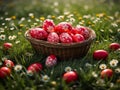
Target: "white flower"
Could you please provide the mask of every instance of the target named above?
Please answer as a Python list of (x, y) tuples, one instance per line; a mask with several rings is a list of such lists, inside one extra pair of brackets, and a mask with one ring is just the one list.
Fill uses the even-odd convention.
[(92, 22), (95, 23), (96, 23), (100, 21), (100, 18), (94, 18), (96, 19)]
[(34, 16), (34, 14), (33, 13), (29, 13), (29, 16)]
[(110, 85), (111, 88), (114, 87), (114, 83), (111, 82)]
[(109, 17), (108, 15), (109, 19), (114, 20), (114, 17), (110, 16)]
[(48, 15), (47, 18), (49, 18), (49, 19), (53, 17), (50, 15)]
[(48, 75), (43, 75), (42, 78), (43, 83), (44, 82), (48, 82), (50, 78)]
[(114, 59), (111, 61), (110, 62), (110, 66), (112, 67), (116, 67), (118, 63), (118, 60)]
[(7, 60), (7, 58), (5, 57), (3, 57), (2, 60), (3, 61)]
[(66, 12), (65, 10), (64, 15), (69, 15), (71, 13), (67, 11)]
[(15, 44), (19, 44), (20, 42), (21, 41), (16, 41)]
[(59, 4), (59, 2), (54, 2), (54, 6), (58, 6)]
[(22, 70), (22, 65), (16, 65), (14, 68), (14, 70), (18, 72)]
[(113, 27), (117, 27), (119, 26), (115, 23), (111, 23), (111, 24)]
[(14, 27), (11, 27), (10, 30), (14, 30)]
[(99, 79), (96, 81), (96, 85), (97, 84), (101, 86), (105, 85), (105, 83), (104, 79)]
[(68, 66), (66, 67), (65, 68), (65, 72), (68, 72), (72, 70), (72, 68)]
[(120, 68), (116, 68), (115, 71), (116, 73), (120, 73)]
[(67, 16), (67, 18), (71, 18), (75, 15), (71, 14)]
[(6, 36), (2, 34), (1, 36), (0, 34), (0, 40), (5, 40), (6, 38)]
[(6, 23), (2, 23), (3, 27), (5, 24)]
[(22, 17), (20, 21), (24, 21), (25, 19), (25, 17)]
[(120, 28), (119, 27), (117, 31), (120, 32)]
[(17, 36), (15, 35), (11, 36), (8, 37), (9, 40), (13, 40), (17, 38)]
[(85, 15), (82, 17), (87, 19), (91, 18), (91, 15)]
[(60, 15), (62, 16), (58, 16), (57, 19), (59, 20), (63, 20), (64, 18), (64, 16)]
[(100, 64), (99, 68), (102, 70), (107, 68), (106, 64)]
[(0, 28), (0, 33), (3, 33), (4, 32), (4, 28)]
[(5, 26), (6, 29), (9, 27)]
[(12, 19), (10, 18), (5, 18), (6, 21), (10, 21)]
[(70, 18), (70, 20), (68, 20), (72, 23), (71, 24), (75, 22), (75, 19), (74, 18)]
[(31, 22), (30, 18), (29, 20), (28, 18), (28, 22)]
[(37, 22), (41, 21), (37, 18), (35, 18), (35, 21)]
[(92, 74), (93, 77), (97, 78), (98, 76), (98, 74), (97, 73), (93, 71)]
[(102, 29), (99, 31), (104, 32), (104, 30)]

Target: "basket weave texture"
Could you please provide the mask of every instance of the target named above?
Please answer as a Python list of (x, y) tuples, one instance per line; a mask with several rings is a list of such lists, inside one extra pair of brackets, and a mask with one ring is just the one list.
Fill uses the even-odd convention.
[(88, 29), (90, 32), (90, 37), (86, 40), (82, 42), (78, 43), (65, 44), (63, 43), (51, 43), (47, 41), (42, 40), (38, 40), (33, 38), (29, 35), (29, 31), (28, 29), (25, 33), (25, 38), (30, 42), (32, 46), (38, 54), (42, 54), (47, 55), (53, 54), (57, 56), (59, 58), (63, 60), (69, 59), (72, 58), (79, 58), (84, 57), (87, 53), (91, 45), (91, 44), (96, 37), (96, 35), (94, 31), (88, 28)]

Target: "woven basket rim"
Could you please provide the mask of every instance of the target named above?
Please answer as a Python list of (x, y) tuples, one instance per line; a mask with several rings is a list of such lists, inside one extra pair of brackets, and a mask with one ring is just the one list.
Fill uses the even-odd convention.
[(33, 38), (29, 35), (29, 31), (30, 29), (25, 32), (25, 38), (29, 41), (33, 43), (39, 44), (49, 47), (60, 47), (58, 48), (67, 47), (65, 48), (70, 47), (76, 47), (81, 45), (85, 45), (87, 43), (91, 42), (96, 38), (96, 34), (95, 34), (94, 30), (90, 29), (91, 28), (86, 27), (90, 32), (90, 37), (86, 40), (82, 42), (80, 42), (74, 43), (76, 42), (71, 43), (67, 44), (69, 43), (65, 44), (67, 43), (52, 43), (47, 41), (41, 40), (40, 40)]

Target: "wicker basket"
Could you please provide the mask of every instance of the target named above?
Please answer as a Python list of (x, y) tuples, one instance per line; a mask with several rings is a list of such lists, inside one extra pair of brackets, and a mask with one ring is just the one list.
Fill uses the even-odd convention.
[(57, 56), (59, 58), (63, 60), (71, 58), (79, 58), (84, 57), (87, 53), (90, 47), (93, 40), (95, 39), (96, 35), (94, 31), (90, 29), (88, 27), (88, 30), (90, 30), (90, 37), (86, 40), (84, 42), (78, 43), (65, 44), (61, 43), (51, 43), (46, 41), (40, 40), (35, 39), (30, 36), (29, 34), (29, 30), (26, 31), (25, 35), (26, 39), (30, 42), (32, 46), (38, 54), (42, 54), (47, 55), (53, 54)]

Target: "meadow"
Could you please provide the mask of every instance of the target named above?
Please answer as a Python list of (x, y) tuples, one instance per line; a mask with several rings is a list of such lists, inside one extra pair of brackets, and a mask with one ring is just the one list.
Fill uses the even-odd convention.
[[(114, 50), (110, 50), (109, 45), (112, 43), (120, 43), (120, 5), (119, 7), (120, 1), (116, 2), (111, 0), (86, 0), (88, 1), (82, 0), (51, 0), (53, 1), (47, 0), (10, 0), (12, 1), (6, 0), (7, 1), (1, 0), (0, 3), (0, 67), (4, 66), (4, 60), (8, 59), (14, 62), (14, 66), (11, 70), (10, 75), (5, 78), (0, 78), (0, 90), (88, 90), (86, 89), (93, 90), (120, 90), (120, 49)], [(62, 60), (58, 61), (56, 65), (52, 67), (46, 67), (45, 63), (46, 57), (45, 55), (38, 55), (34, 50), (29, 42), (24, 35), (27, 30), (33, 27), (41, 26), (45, 19), (52, 19), (56, 24), (60, 22), (64, 22), (65, 21), (70, 23), (74, 26), (80, 25), (88, 27), (95, 31), (96, 37), (91, 46), (86, 56), (82, 58), (78, 59), (72, 59)], [(63, 73), (72, 70), (78, 72), (78, 79), (74, 82), (68, 84), (64, 81), (62, 77)], [(43, 66), (43, 70), (35, 74), (27, 72), (27, 67), (31, 64), (36, 62), (40, 62)], [(110, 56), (105, 60), (94, 60), (93, 53), (96, 50), (106, 50)], [(109, 78), (102, 79), (100, 75), (101, 70), (108, 68), (113, 69), (113, 77)], [(3, 44), (7, 42), (12, 43), (12, 47), (10, 49), (6, 50), (3, 45)]]

